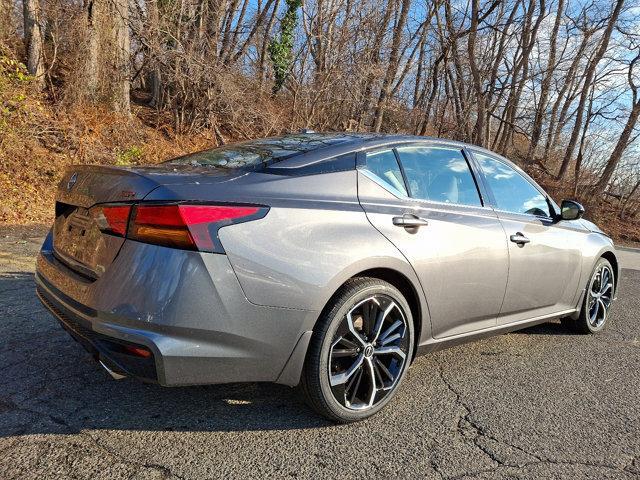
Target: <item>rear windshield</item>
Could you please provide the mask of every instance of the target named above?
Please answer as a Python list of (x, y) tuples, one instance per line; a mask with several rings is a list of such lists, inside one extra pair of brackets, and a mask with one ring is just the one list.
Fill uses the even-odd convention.
[(164, 162), (173, 165), (188, 165), (198, 167), (207, 167), (231, 169), (254, 168), (265, 166), (284, 159), (313, 150), (345, 142), (351, 139), (348, 134), (301, 134), (246, 141), (191, 154)]

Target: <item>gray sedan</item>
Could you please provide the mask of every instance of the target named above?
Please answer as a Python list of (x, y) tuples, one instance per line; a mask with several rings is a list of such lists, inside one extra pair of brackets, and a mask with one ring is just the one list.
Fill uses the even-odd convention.
[(605, 327), (620, 273), (613, 242), (594, 225), (581, 218), (584, 210), (578, 203), (566, 199), (559, 207), (528, 175), (503, 157), (474, 146), (433, 138), (386, 135), (305, 133), (243, 142), (174, 159), (154, 167), (70, 166), (58, 187), (54, 224), (37, 259), (37, 295), (69, 333), (115, 378), (129, 376), (166, 386), (263, 381), (299, 386), (312, 407), (333, 421), (348, 422), (370, 417), (392, 400), (414, 356), (485, 336), (519, 329), (556, 318), (578, 333), (595, 333)]

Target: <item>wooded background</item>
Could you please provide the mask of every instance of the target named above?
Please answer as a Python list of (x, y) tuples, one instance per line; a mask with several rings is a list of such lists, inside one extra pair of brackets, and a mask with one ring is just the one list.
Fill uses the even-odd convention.
[(638, 143), (640, 107), (640, 4), (629, 0), (87, 0), (0, 0), (0, 136), (0, 184), (15, 201), (0, 211), (0, 220), (7, 222), (47, 221), (51, 211), (38, 208), (47, 201), (63, 167), (72, 162), (131, 164), (155, 162), (172, 155), (242, 139), (266, 136), (297, 130), (398, 132), (451, 138), (485, 146), (514, 160), (558, 198), (576, 197), (586, 204), (592, 217), (619, 240), (640, 240), (640, 163)]

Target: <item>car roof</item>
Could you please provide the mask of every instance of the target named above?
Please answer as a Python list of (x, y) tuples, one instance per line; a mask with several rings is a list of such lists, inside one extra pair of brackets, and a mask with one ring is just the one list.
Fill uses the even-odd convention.
[[(309, 141), (320, 138), (325, 139), (323, 143), (316, 148), (310, 149), (304, 152), (279, 159), (267, 169), (270, 173), (277, 173), (307, 171), (317, 173), (316, 166), (321, 170), (323, 163), (344, 155), (352, 154), (360, 151), (387, 146), (397, 146), (404, 143), (408, 144), (423, 143), (431, 145), (452, 146), (460, 149), (465, 148), (497, 158), (517, 171), (536, 187), (539, 191), (549, 198), (551, 198), (539, 184), (521, 168), (513, 162), (499, 154), (482, 147), (458, 141), (434, 137), (397, 134), (375, 133), (356, 133), (348, 132), (326, 133), (314, 133), (307, 133), (295, 134), (296, 137), (305, 138)], [(286, 135), (281, 137), (272, 137), (280, 139), (290, 137)], [(552, 201), (557, 208), (556, 203)]]
[[(427, 143), (433, 145), (445, 145), (460, 148), (470, 148), (496, 156), (514, 166), (510, 161), (483, 148), (452, 140), (432, 137), (397, 134), (349, 132), (305, 132), (242, 141), (226, 145), (210, 150), (193, 153), (169, 160), (165, 162), (173, 165), (180, 164), (195, 166), (211, 166), (229, 168), (242, 168), (245, 161), (248, 169), (266, 168), (272, 172), (278, 171), (282, 172), (296, 170), (307, 167), (320, 168), (326, 162), (340, 156), (374, 148), (410, 143)], [(221, 160), (228, 160), (223, 164), (216, 164)]]
[[(453, 140), (433, 137), (398, 134), (341, 132), (331, 133), (317, 133), (313, 132), (275, 137), (271, 137), (275, 140), (288, 139), (294, 137), (315, 145), (315, 147), (305, 150), (301, 147), (300, 152), (277, 160), (274, 166), (278, 169), (294, 169), (310, 166), (338, 156), (384, 146), (406, 143), (424, 143), (453, 146), (460, 148), (469, 148), (499, 157), (513, 166), (516, 166), (507, 159), (495, 153), (480, 147)], [(322, 142), (317, 141), (321, 138)]]

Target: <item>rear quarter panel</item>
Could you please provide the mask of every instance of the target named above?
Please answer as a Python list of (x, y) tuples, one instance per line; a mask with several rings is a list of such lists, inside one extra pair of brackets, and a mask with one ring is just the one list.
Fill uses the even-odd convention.
[[(264, 219), (223, 227), (219, 232), (219, 237), (247, 299), (256, 305), (291, 308), (320, 312), (340, 286), (351, 277), (371, 268), (389, 268), (401, 273), (415, 285), (419, 285), (414, 270), (398, 250), (371, 225), (357, 199), (357, 176), (355, 170), (300, 177), (254, 174), (255, 180), (246, 179), (238, 182), (230, 189), (200, 185), (173, 186), (155, 194), (158, 199), (177, 198), (196, 198), (203, 201), (232, 201), (264, 204), (271, 208)], [(424, 327), (430, 323), (425, 320), (426, 313), (422, 313)], [(424, 298), (420, 298), (421, 307), (425, 307)]]

